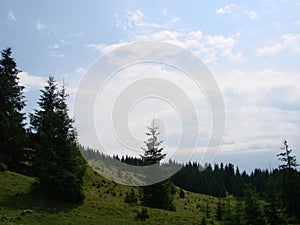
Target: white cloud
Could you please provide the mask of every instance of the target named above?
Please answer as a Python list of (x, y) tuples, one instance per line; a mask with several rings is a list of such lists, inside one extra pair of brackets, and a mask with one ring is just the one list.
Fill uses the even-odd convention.
[[(223, 58), (227, 59), (231, 61), (238, 62), (243, 61), (245, 57), (243, 56), (242, 52), (237, 52), (234, 50), (236, 43), (235, 36), (224, 37), (223, 35), (204, 35), (201, 30), (193, 31), (189, 32), (185, 31), (180, 32), (168, 30), (162, 30), (157, 32), (142, 34), (132, 34), (132, 42), (146, 41), (163, 41), (171, 43), (182, 47), (187, 49), (191, 51), (195, 54), (200, 57), (207, 63), (215, 62), (220, 59)], [(113, 44), (108, 45), (100, 44), (89, 44), (85, 47), (91, 48), (98, 51), (103, 54), (107, 53), (119, 47), (129, 44), (130, 42), (121, 42)]]
[(10, 23), (16, 22), (17, 20), (15, 15), (13, 11), (11, 9), (10, 11), (9, 9), (7, 18)]
[(89, 48), (90, 48), (99, 52), (102, 54), (105, 54), (119, 47), (129, 44), (131, 42), (119, 42), (121, 43), (109, 44), (87, 44), (86, 47)]
[(169, 21), (166, 23), (168, 24), (167, 27), (170, 27), (175, 23), (181, 20), (181, 18), (179, 17), (174, 17)]
[(291, 54), (299, 54), (300, 52), (300, 34), (286, 34), (281, 36), (281, 40), (277, 42), (269, 42), (267, 43), (263, 46), (257, 49), (258, 56), (259, 55), (274, 55), (282, 51), (286, 50)]
[[(224, 96), (226, 108), (226, 134), (224, 138), (226, 142), (232, 142), (229, 146), (223, 145), (223, 151), (251, 152), (274, 151), (278, 151), (280, 146), (279, 142), (284, 138), (300, 132), (299, 125), (300, 120), (298, 116), (300, 109), (300, 77), (295, 73), (279, 71), (275, 71), (271, 69), (255, 70), (250, 71), (246, 71), (227, 70), (225, 74), (223, 71), (215, 72), (214, 74), (218, 81)], [(295, 137), (291, 137), (291, 141), (295, 141)]]
[(64, 58), (67, 56), (65, 54), (52, 51), (50, 52), (50, 56), (58, 58)]
[(50, 47), (50, 49), (58, 49), (59, 47), (59, 45), (54, 43), (54, 45), (53, 43)]
[(241, 52), (238, 52), (234, 53), (233, 50), (235, 46), (236, 42), (235, 37), (231, 36), (229, 37), (225, 37), (221, 35), (217, 35), (213, 36), (206, 36), (207, 44), (213, 46), (214, 49), (219, 51), (219, 54), (224, 57), (232, 61), (239, 61), (243, 60), (243, 56)]
[[(244, 58), (243, 53), (234, 51), (236, 44), (236, 39), (242, 35), (232, 35), (227, 37), (222, 35), (205, 35), (202, 30), (174, 29), (174, 24), (181, 19), (174, 16), (169, 20), (167, 22), (158, 24), (156, 23), (145, 21), (145, 17), (143, 12), (139, 10), (134, 11), (128, 11), (123, 20), (120, 19), (118, 15), (116, 15), (117, 22), (117, 26), (128, 31), (130, 41), (131, 42), (142, 41), (163, 41), (175, 44), (188, 49), (198, 56), (200, 56), (206, 63), (211, 62), (216, 62), (218, 59), (223, 58), (233, 61), (241, 62)], [(110, 45), (96, 44), (93, 43), (86, 46), (92, 48), (104, 53), (123, 45), (129, 43), (129, 42), (122, 42)], [(228, 11), (228, 7), (234, 9), (237, 6), (230, 5), (225, 9)]]
[(225, 14), (232, 15), (232, 14), (237, 8), (238, 7), (234, 4), (230, 4), (221, 8), (217, 9), (216, 13), (219, 14)]
[(39, 19), (40, 20), (37, 20), (36, 24), (36, 28), (39, 30), (41, 30), (45, 28), (45, 26), (43, 22)]
[(29, 91), (35, 89), (40, 89), (45, 86), (46, 82), (46, 78), (41, 76), (31, 75), (29, 73), (25, 72), (20, 72), (18, 75), (21, 86), (22, 84), (25, 88), (25, 91)]
[(282, 36), (283, 40), (284, 40), (284, 45), (285, 43), (286, 48), (288, 48), (291, 54), (299, 54), (300, 52), (300, 34), (286, 34)]
[(258, 56), (259, 55), (273, 55), (278, 53), (284, 49), (285, 49), (285, 45), (284, 47), (283, 44), (274, 42), (268, 42), (268, 43), (264, 45), (264, 46), (257, 49)]
[(198, 56), (202, 58), (206, 63), (215, 62), (221, 58), (227, 59), (231, 61), (242, 61), (244, 58), (242, 52), (235, 52), (234, 50), (236, 43), (236, 37), (232, 36), (226, 37), (222, 35), (205, 35), (201, 30), (197, 30), (188, 32), (183, 30), (178, 32), (178, 31), (163, 30), (158, 32), (150, 33), (143, 35), (135, 35), (136, 41), (145, 41), (149, 40), (160, 41), (164, 41), (172, 43), (185, 48), (191, 51)]
[(75, 71), (77, 73), (83, 74), (86, 73), (86, 69), (82, 68), (84, 67), (78, 67), (80, 68), (76, 68)]
[(143, 13), (141, 10), (131, 11), (129, 9), (125, 15), (125, 18), (120, 18), (119, 14), (116, 14), (116, 24), (117, 28), (120, 28), (124, 30), (127, 30), (139, 28), (148, 29), (152, 28), (159, 29), (164, 29), (168, 28), (181, 19), (178, 17), (172, 17), (171, 19), (164, 23), (160, 24), (161, 23), (150, 22), (146, 21)]
[(261, 15), (257, 14), (259, 13), (253, 10), (252, 9), (249, 13), (251, 19), (254, 20), (258, 19), (260, 16)]
[(261, 103), (266, 106), (267, 106), (281, 110), (290, 111), (300, 111), (300, 98), (299, 85), (293, 84), (289, 84), (291, 85), (282, 85), (273, 87), (268, 90), (264, 96), (264, 98)]

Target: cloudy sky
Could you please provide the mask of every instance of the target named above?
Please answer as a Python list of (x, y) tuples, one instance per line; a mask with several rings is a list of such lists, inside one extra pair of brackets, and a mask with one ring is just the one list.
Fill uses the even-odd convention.
[[(23, 71), (20, 75), (20, 80), (26, 87), (25, 92), (27, 99), (26, 111), (30, 112), (36, 105), (39, 93), (49, 75), (54, 75), (59, 82), (64, 78), (70, 95), (71, 114), (77, 89), (88, 68), (101, 56), (124, 44), (143, 41), (162, 41), (174, 44), (189, 50), (205, 63), (217, 81), (224, 99), (226, 111), (226, 125), (223, 143), (214, 162), (226, 161), (236, 163), (240, 168), (250, 170), (256, 167), (266, 168), (278, 166), (276, 155), (280, 150), (283, 139), (287, 139), (296, 157), (300, 161), (300, 63), (300, 5), (298, 1), (287, 0), (275, 1), (264, 0), (246, 1), (177, 1), (90, 1), (86, 2), (62, 1), (16, 1), (0, 0), (0, 48), (11, 47), (19, 68)], [(167, 122), (176, 118), (177, 114), (167, 114), (173, 108), (159, 100), (147, 99), (143, 104), (138, 104), (129, 116), (129, 127), (132, 133), (140, 139), (144, 137), (140, 135), (145, 126), (144, 122), (151, 115), (160, 118), (166, 141), (166, 147), (174, 148), (181, 133), (176, 131), (180, 124)], [(129, 84), (130, 76), (152, 76), (142, 73), (146, 70), (151, 74), (164, 73), (166, 77), (174, 75), (174, 83), (182, 83), (180, 72), (157, 65), (137, 65), (122, 72), (122, 79), (116, 80), (107, 89), (107, 95), (120, 83)], [(203, 137), (209, 136), (209, 119), (208, 108), (201, 103), (203, 99), (193, 95), (192, 84), (186, 84), (186, 91), (195, 104), (203, 123), (202, 130)], [(86, 145), (97, 147), (95, 140), (89, 139), (88, 131), (83, 124), (77, 124), (79, 132), (79, 140)], [(157, 105), (157, 110), (149, 110), (148, 105)], [(105, 127), (104, 122), (96, 120), (97, 126)], [(98, 107), (106, 109), (100, 102)], [(107, 135), (106, 142), (111, 141)], [(122, 83), (124, 77), (129, 77)]]

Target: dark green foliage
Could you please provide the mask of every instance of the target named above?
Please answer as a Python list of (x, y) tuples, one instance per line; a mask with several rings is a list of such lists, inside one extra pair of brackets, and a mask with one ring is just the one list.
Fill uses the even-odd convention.
[(235, 205), (231, 205), (229, 199), (227, 199), (226, 206), (224, 205), (222, 205), (223, 212), (222, 219), (222, 224), (227, 225), (242, 225), (246, 224), (245, 219), (245, 209), (243, 201), (237, 201)]
[(226, 191), (238, 197), (242, 194), (243, 183), (242, 178), (239, 173), (235, 173), (233, 164), (226, 165), (225, 168), (216, 164), (213, 169), (211, 165), (207, 165), (207, 168), (203, 171), (198, 171), (204, 168), (196, 162), (193, 163), (189, 162), (176, 174), (172, 176), (172, 180), (174, 184), (189, 191), (211, 195), (218, 197), (226, 197)]
[[(173, 183), (169, 180), (164, 181), (143, 187), (141, 187), (142, 192), (142, 196), (141, 200), (143, 205), (152, 207), (165, 209), (170, 210), (175, 210), (175, 207), (173, 203), (173, 196), (171, 193)], [(145, 134), (149, 137), (146, 142), (145, 140), (146, 148), (142, 148), (144, 151), (144, 155), (142, 155), (142, 159), (145, 165), (157, 164), (167, 155), (162, 153), (163, 149), (159, 145), (163, 142), (158, 140), (159, 130), (158, 132), (158, 127), (155, 126), (155, 122), (156, 121), (152, 120), (151, 127), (148, 127), (148, 132)], [(159, 176), (159, 169), (157, 174), (154, 170), (159, 168), (159, 165), (154, 165), (158, 167), (151, 168), (153, 173)]]
[(223, 213), (222, 220), (222, 224), (227, 225), (248, 225), (252, 224), (251, 221), (248, 223), (246, 223), (245, 216), (245, 210), (246, 210), (244, 202), (245, 201), (239, 200), (234, 204), (231, 203), (230, 199), (226, 199), (226, 205), (224, 204), (222, 204)]
[(267, 224), (267, 222), (266, 217), (264, 213), (264, 209), (261, 201), (260, 201), (258, 196), (254, 189), (249, 187), (249, 188), (246, 189), (245, 194), (244, 200), (245, 204), (245, 216), (246, 224), (261, 225)]
[(137, 203), (138, 198), (137, 197), (135, 194), (134, 190), (132, 187), (129, 192), (128, 190), (126, 193), (126, 195), (124, 201), (126, 203)]
[(285, 214), (284, 213), (283, 203), (280, 197), (281, 195), (280, 191), (279, 190), (279, 186), (276, 180), (274, 179), (270, 179), (267, 185), (267, 187), (266, 198), (267, 202), (265, 206), (265, 212), (268, 219), (268, 223), (271, 225), (274, 225), (281, 224), (279, 225), (288, 224), (287, 218)]
[(142, 209), (137, 211), (137, 214), (135, 219), (138, 220), (143, 220), (143, 221), (149, 218), (149, 216), (147, 208), (142, 208)]
[(283, 147), (281, 149), (284, 151), (281, 153), (277, 154), (277, 158), (278, 157), (280, 161), (284, 162), (285, 163), (279, 166), (282, 169), (295, 169), (298, 165), (296, 161), (296, 157), (291, 155), (292, 149), (290, 149), (286, 140), (284, 140), (283, 143)]
[(245, 217), (244, 202), (240, 200), (238, 200), (233, 209), (232, 218), (231, 216), (230, 224), (233, 225), (241, 225), (246, 224), (245, 221)]
[(4, 162), (0, 162), (0, 172), (4, 172), (8, 170), (6, 169), (8, 169), (6, 164)]
[(181, 198), (185, 198), (185, 194), (183, 189), (180, 189), (179, 196)]
[(168, 180), (162, 182), (142, 187), (142, 204), (146, 206), (150, 206), (151, 207), (164, 209), (172, 211), (176, 210), (175, 209), (175, 207), (173, 203), (173, 197), (170, 191), (171, 184), (172, 183)]
[(170, 191), (171, 195), (175, 195), (177, 193), (176, 186), (171, 182), (170, 181), (171, 188), (170, 186)]
[(283, 152), (277, 155), (280, 160), (284, 162), (284, 164), (280, 165), (280, 169), (279, 173), (281, 190), (282, 195), (281, 197), (286, 208), (286, 211), (290, 218), (297, 217), (300, 221), (300, 203), (299, 205), (300, 199), (300, 173), (296, 169), (298, 165), (296, 161), (296, 157), (291, 155), (292, 150), (290, 149), (286, 140), (284, 140), (282, 148)]
[(222, 205), (223, 211), (222, 220), (222, 224), (227, 225), (231, 225), (233, 217), (234, 210), (233, 209), (231, 205), (230, 198), (227, 198), (226, 200), (226, 204)]
[(31, 128), (33, 132), (34, 148), (36, 150), (35, 161), (36, 175), (40, 181), (40, 189), (53, 196), (54, 197), (67, 201), (80, 201), (84, 198), (82, 189), (83, 181), (83, 177), (86, 167), (86, 165), (80, 152), (76, 142), (76, 133), (73, 124), (73, 119), (69, 118), (67, 109), (65, 88), (63, 87), (59, 89), (53, 77), (49, 77), (47, 85), (42, 92), (39, 102), (40, 109), (35, 111), (35, 113), (30, 115), (31, 123)]
[(24, 97), (22, 92), (24, 88), (23, 86), (19, 85), (19, 81), (18, 74), (20, 72), (17, 68), (16, 62), (14, 60), (11, 56), (12, 53), (11, 48), (5, 48), (1, 53), (2, 57), (0, 61), (0, 130), (0, 161), (4, 162), (8, 167), (8, 169), (19, 172), (22, 172), (23, 168), (24, 155), (23, 150), (25, 133), (24, 124), (23, 122), (25, 118), (22, 110), (25, 105)]
[(285, 211), (286, 214), (290, 216), (288, 217), (292, 220), (294, 216), (295, 217), (299, 220), (300, 220), (300, 203), (299, 205), (300, 199), (300, 172), (297, 171), (292, 169), (285, 168), (285, 169), (280, 170), (278, 173), (280, 190), (282, 190), (281, 193), (280, 199), (282, 200)]
[(207, 225), (207, 221), (206, 217), (202, 217), (201, 221), (201, 225)]
[(209, 201), (208, 200), (206, 201), (205, 212), (206, 218), (210, 218), (211, 211)]
[(220, 198), (217, 205), (216, 214), (216, 219), (219, 221), (221, 221), (223, 217), (224, 209), (223, 210)]

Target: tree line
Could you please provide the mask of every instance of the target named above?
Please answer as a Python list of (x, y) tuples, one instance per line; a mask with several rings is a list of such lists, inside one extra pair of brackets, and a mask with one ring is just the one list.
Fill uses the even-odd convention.
[[(289, 147), (286, 139), (283, 143), (282, 152), (277, 155), (279, 160), (283, 162), (279, 167), (270, 171), (267, 169), (255, 169), (248, 175), (244, 170), (241, 174), (238, 167), (235, 168), (233, 164), (208, 165), (204, 171), (198, 171), (201, 166), (197, 163), (186, 163), (181, 170), (171, 178), (175, 185), (190, 191), (225, 198), (223, 197), (233, 196), (243, 202), (244, 207), (250, 207), (251, 209), (246, 208), (242, 215), (247, 214), (252, 210), (254, 215), (249, 216), (248, 220), (261, 218), (268, 219), (270, 224), (289, 224), (300, 220), (300, 174), (297, 170), (297, 166), (296, 157), (292, 155), (292, 151)], [(240, 213), (240, 209), (243, 205), (240, 205), (229, 213), (228, 220), (235, 217), (231, 214)], [(242, 223), (234, 223), (232, 220), (230, 224), (244, 224)], [(257, 222), (249, 224), (266, 224)]]

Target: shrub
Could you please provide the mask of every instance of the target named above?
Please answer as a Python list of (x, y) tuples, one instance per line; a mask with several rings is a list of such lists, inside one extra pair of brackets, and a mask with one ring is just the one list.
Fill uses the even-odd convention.
[(180, 189), (179, 196), (181, 198), (185, 198), (185, 194), (183, 190), (184, 189)]
[(149, 218), (149, 214), (148, 213), (147, 208), (142, 208), (142, 210), (138, 210), (137, 213), (136, 218), (134, 219), (139, 220), (145, 220)]
[(126, 203), (136, 203), (137, 201), (137, 196), (136, 196), (133, 188), (131, 188), (131, 190), (126, 192), (126, 195), (124, 201)]
[(0, 172), (4, 172), (8, 170), (7, 166), (4, 162), (0, 162)]

